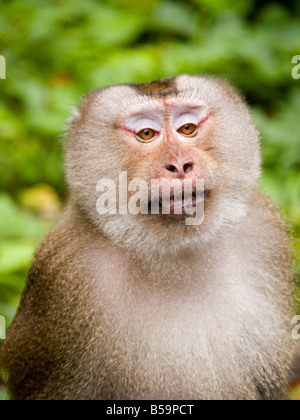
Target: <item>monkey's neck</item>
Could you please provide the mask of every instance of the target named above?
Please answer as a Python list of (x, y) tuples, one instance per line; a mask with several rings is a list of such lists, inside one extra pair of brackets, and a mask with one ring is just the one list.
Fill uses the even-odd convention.
[(113, 256), (114, 262), (117, 262), (122, 269), (128, 273), (128, 277), (146, 286), (151, 286), (176, 289), (176, 284), (178, 288), (187, 287), (193, 287), (199, 283), (200, 277), (202, 286), (206, 278), (211, 277), (210, 273), (220, 262), (226, 258), (226, 253), (230, 247), (231, 238), (234, 240), (234, 228), (230, 235), (218, 235), (217, 239), (208, 243), (196, 242), (191, 247), (185, 246), (170, 247), (170, 252), (160, 252), (161, 248), (149, 248), (144, 253), (139, 250), (127, 249), (125, 245), (114, 243), (110, 238), (106, 237), (97, 224), (94, 224), (85, 213), (74, 206), (70, 206), (66, 212), (65, 218), (68, 220), (70, 230), (78, 232), (78, 237), (86, 237), (85, 243), (96, 244), (99, 249), (99, 258), (102, 258), (102, 252), (105, 248), (104, 254)]

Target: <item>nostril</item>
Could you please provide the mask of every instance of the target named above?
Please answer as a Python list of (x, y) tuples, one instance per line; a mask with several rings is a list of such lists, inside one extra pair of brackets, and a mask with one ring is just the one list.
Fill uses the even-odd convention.
[(179, 172), (177, 168), (175, 168), (177, 167), (173, 165), (169, 165), (165, 167), (167, 168), (166, 169), (170, 172), (174, 173), (178, 173)]
[(194, 166), (192, 162), (191, 162), (184, 164), (183, 169), (183, 171), (185, 174), (191, 172), (193, 170), (193, 166)]

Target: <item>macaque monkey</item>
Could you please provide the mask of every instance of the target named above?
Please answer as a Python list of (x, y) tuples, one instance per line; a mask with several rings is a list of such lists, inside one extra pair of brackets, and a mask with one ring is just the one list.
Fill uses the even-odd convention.
[[(69, 188), (69, 202), (61, 221), (45, 239), (36, 253), (18, 311), (1, 351), (1, 372), (14, 400), (114, 399), (118, 400), (167, 399), (275, 399), (283, 396), (295, 353), (291, 322), (293, 315), (290, 244), (284, 224), (275, 206), (257, 188), (261, 164), (259, 136), (245, 103), (232, 87), (214, 78), (183, 75), (146, 84), (119, 85), (96, 91), (85, 98), (73, 116), (66, 148), (66, 175)], [(171, 188), (169, 204), (162, 204), (162, 188), (156, 196), (140, 191), (140, 202), (158, 203), (158, 214), (120, 211), (100, 214), (96, 205), (101, 195), (98, 182), (108, 178), (118, 186), (121, 172), (127, 174), (127, 182), (142, 178), (149, 187), (152, 180), (177, 180), (177, 187)], [(204, 205), (204, 217), (200, 224), (188, 225), (183, 195), (178, 199), (178, 181), (181, 190), (186, 180), (190, 181), (192, 208), (202, 201)], [(116, 187), (115, 200), (120, 203), (120, 189)], [(138, 192), (128, 190), (128, 201)], [(182, 214), (176, 214), (175, 209), (182, 209)]]

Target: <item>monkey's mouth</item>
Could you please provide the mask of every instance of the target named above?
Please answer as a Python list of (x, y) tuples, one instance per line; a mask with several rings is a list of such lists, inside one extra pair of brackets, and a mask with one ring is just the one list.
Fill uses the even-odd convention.
[(186, 194), (182, 194), (182, 191), (178, 194), (171, 193), (170, 196), (164, 196), (160, 195), (159, 197), (149, 201), (148, 206), (149, 214), (153, 214), (177, 216), (178, 217), (183, 216), (185, 217), (195, 212), (198, 206), (204, 205), (205, 200), (210, 196), (211, 191), (207, 189), (202, 191), (198, 191), (194, 190)]

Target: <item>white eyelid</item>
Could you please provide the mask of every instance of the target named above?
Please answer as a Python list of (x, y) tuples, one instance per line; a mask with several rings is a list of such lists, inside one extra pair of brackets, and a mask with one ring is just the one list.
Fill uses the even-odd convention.
[(133, 132), (138, 133), (143, 130), (146, 129), (151, 129), (157, 132), (161, 132), (161, 127), (158, 123), (158, 122), (150, 118), (136, 118), (138, 119), (133, 119), (129, 120), (126, 122), (126, 126), (130, 128)]
[(198, 126), (203, 119), (207, 116), (207, 111), (203, 110), (199, 112), (192, 112), (186, 113), (174, 119), (174, 126), (176, 130), (178, 130), (183, 126), (187, 124), (193, 124), (197, 126)]

